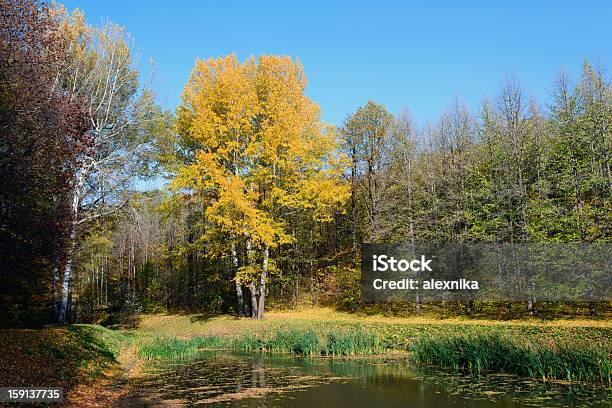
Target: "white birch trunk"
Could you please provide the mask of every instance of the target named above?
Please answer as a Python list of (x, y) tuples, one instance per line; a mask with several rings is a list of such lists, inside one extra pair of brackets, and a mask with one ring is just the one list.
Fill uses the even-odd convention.
[(66, 322), (67, 312), (69, 308), (70, 291), (72, 286), (73, 266), (73, 258), (76, 242), (79, 211), (81, 203), (81, 192), (84, 186), (85, 180), (85, 176), (84, 171), (80, 170), (77, 174), (76, 184), (73, 192), (72, 207), (72, 220), (70, 230), (70, 237), (62, 281), (60, 302), (57, 313), (57, 321), (60, 325), (64, 325)]

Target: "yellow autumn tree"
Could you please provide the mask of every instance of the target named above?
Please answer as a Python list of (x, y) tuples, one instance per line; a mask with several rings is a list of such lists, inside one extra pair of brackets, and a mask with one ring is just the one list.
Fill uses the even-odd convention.
[(319, 220), (329, 219), (334, 208), (348, 197), (348, 186), (341, 182), (335, 130), (321, 124), (319, 107), (305, 95), (306, 79), (301, 65), (287, 56), (268, 56), (252, 57), (242, 63), (232, 55), (204, 61), (198, 59), (182, 94), (182, 103), (177, 112), (177, 132), (181, 140), (183, 159), (172, 184), (173, 188), (203, 198), (206, 204), (204, 214), (207, 226), (205, 235), (199, 237), (219, 250), (206, 252), (217, 255), (230, 255), (235, 271), (235, 282), (239, 315), (244, 311), (242, 286), (247, 284), (251, 297), (251, 317), (263, 318), (266, 284), (271, 269), (276, 268), (269, 252), (294, 239), (286, 227), (288, 214), (303, 212)]

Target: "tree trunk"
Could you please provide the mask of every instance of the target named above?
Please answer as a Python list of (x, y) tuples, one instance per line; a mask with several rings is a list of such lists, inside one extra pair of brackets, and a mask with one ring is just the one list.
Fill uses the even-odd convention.
[[(235, 286), (237, 298), (237, 302), (238, 314), (239, 318), (244, 316), (244, 300), (242, 288), (242, 282), (240, 277), (236, 276), (235, 281)], [(232, 263), (235, 270), (235, 274), (237, 275), (239, 265), (237, 253), (235, 244), (232, 244), (231, 251), (232, 259)]]
[(467, 300), (466, 305), (466, 313), (469, 317), (470, 316), (473, 314), (473, 308), (474, 304), (473, 299), (471, 299), (471, 298)]
[(529, 314), (533, 316), (537, 315), (537, 310), (535, 306), (535, 299), (534, 301), (531, 297), (528, 301), (528, 308)]
[(351, 205), (352, 241), (353, 261), (357, 254), (357, 235), (356, 228), (357, 230), (356, 217), (356, 188), (355, 183), (357, 170), (357, 160), (356, 149), (354, 145), (352, 148), (351, 183)]
[(245, 315), (244, 310), (244, 300), (242, 288), (242, 282), (240, 278), (236, 276), (235, 282), (235, 286), (237, 298), (238, 316), (238, 317), (242, 317)]
[(193, 228), (191, 224), (191, 220), (189, 215), (187, 215), (186, 220), (187, 236), (187, 240), (189, 245), (187, 255), (187, 272), (188, 276), (187, 291), (187, 302), (189, 307), (194, 307), (195, 287), (195, 255), (193, 245), (195, 239), (194, 234)]
[(61, 300), (57, 316), (57, 321), (60, 325), (64, 325), (66, 322), (67, 310), (69, 309), (71, 285), (72, 285), (73, 259), (73, 255), (77, 233), (78, 219), (81, 197), (81, 190), (82, 190), (85, 178), (83, 173), (79, 172), (77, 175), (77, 179), (75, 189), (73, 190), (72, 205), (72, 217), (68, 250), (66, 254), (66, 260), (64, 268), (61, 291)]
[(251, 302), (251, 318), (256, 319), (258, 316), (258, 306), (257, 293), (257, 289), (256, 285), (254, 281), (253, 280), (250, 284)]
[[(416, 259), (416, 243), (413, 218), (412, 208), (410, 208), (411, 214), (409, 220), (409, 231), (411, 242), (412, 255), (413, 259)], [(416, 291), (415, 304), (415, 313), (420, 316), (421, 313), (421, 307), (420, 288), (417, 287)], [(420, 273), (421, 272), (417, 271), (416, 279), (420, 282)], [(412, 197), (412, 190), (410, 190), (410, 197)]]
[(57, 317), (57, 321), (60, 325), (64, 325), (66, 322), (67, 310), (69, 309), (71, 285), (72, 285), (73, 259), (74, 242), (76, 238), (76, 223), (73, 223), (70, 239), (71, 243), (67, 254), (61, 289), (61, 299)]
[(59, 307), (60, 303), (59, 301), (58, 284), (60, 277), (60, 262), (56, 258), (55, 264), (53, 268), (52, 285), (52, 304), (53, 318), (55, 322), (59, 322)]
[(535, 316), (538, 314), (535, 297), (533, 291), (534, 293), (534, 284), (531, 280), (530, 285), (530, 291), (528, 301), (528, 310), (530, 314), (530, 315)]
[(269, 261), (269, 249), (270, 248), (266, 247), (263, 254), (263, 258), (262, 273), (260, 278), (259, 293), (259, 302), (257, 312), (257, 318), (262, 319), (264, 315), (265, 298), (265, 294), (267, 274), (268, 267)]
[[(258, 290), (255, 278), (254, 280), (252, 278), (249, 286), (251, 298), (251, 318), (258, 319)], [(250, 265), (253, 262), (252, 257), (252, 245), (251, 238), (247, 236), (246, 245), (246, 251), (247, 261)]]

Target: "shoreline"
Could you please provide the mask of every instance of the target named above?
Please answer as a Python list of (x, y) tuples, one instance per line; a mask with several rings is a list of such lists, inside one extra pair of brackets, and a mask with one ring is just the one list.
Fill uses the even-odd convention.
[[(612, 345), (608, 342), (612, 334), (612, 324), (608, 321), (583, 319), (568, 321), (514, 321), (470, 320), (457, 318), (435, 319), (425, 317), (403, 318), (353, 315), (322, 308), (297, 311), (271, 311), (262, 321), (224, 315), (207, 317), (197, 314), (164, 314), (142, 315), (137, 328), (113, 330), (95, 325), (77, 325), (37, 329), (2, 329), (2, 336), (9, 339), (7, 356), (3, 359), (2, 382), (10, 386), (33, 386), (36, 378), (45, 381), (52, 377), (66, 392), (65, 406), (85, 406), (108, 405), (130, 395), (132, 382), (143, 375), (142, 370), (147, 361), (191, 355), (214, 348), (232, 351), (322, 359), (358, 360), (383, 359), (413, 359), (416, 351), (421, 353), (420, 364), (427, 367), (442, 367), (458, 363), (456, 370), (472, 371), (470, 354), (478, 358), (481, 351), (485, 362), (479, 372), (490, 374), (514, 372), (499, 371), (494, 359), (512, 349), (517, 358), (526, 353), (536, 360), (544, 356), (556, 364), (574, 364), (570, 360), (574, 354), (578, 361), (586, 361), (597, 352), (603, 366), (576, 365), (575, 375), (601, 379), (601, 381), (576, 381), (610, 386), (610, 378), (605, 376), (606, 367), (612, 367)], [(573, 381), (573, 375), (568, 378), (556, 378), (556, 371), (546, 371), (551, 368), (545, 365), (540, 368), (545, 375), (532, 375), (528, 377), (553, 382)], [(437, 361), (442, 346), (460, 360)], [(34, 366), (39, 375), (33, 379), (27, 376)], [(437, 347), (435, 353), (423, 354), (429, 346)], [(512, 359), (508, 359), (502, 369), (511, 369)]]

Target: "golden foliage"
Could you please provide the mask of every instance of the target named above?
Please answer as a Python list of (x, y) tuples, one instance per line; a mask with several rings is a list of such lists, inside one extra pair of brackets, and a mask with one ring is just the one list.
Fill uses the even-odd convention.
[(180, 168), (172, 184), (173, 188), (206, 195), (211, 200), (205, 211), (206, 220), (215, 226), (215, 233), (228, 237), (248, 236), (258, 248), (277, 246), (291, 241), (292, 237), (285, 231), (287, 213), (298, 211), (306, 211), (321, 220), (328, 219), (333, 208), (348, 197), (348, 186), (339, 181), (341, 158), (337, 156), (337, 140), (335, 132), (321, 124), (319, 107), (305, 95), (306, 79), (300, 64), (285, 56), (262, 56), (240, 63), (233, 54), (225, 57), (203, 61), (198, 60), (182, 95), (182, 103), (177, 112), (176, 130), (182, 139), (182, 144), (193, 151), (192, 159)]

